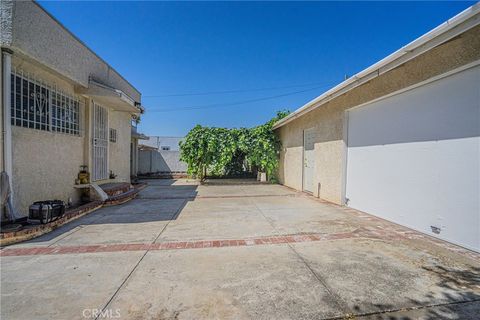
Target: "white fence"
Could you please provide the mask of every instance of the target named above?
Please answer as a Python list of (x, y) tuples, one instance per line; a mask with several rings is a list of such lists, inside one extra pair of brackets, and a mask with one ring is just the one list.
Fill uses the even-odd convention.
[(141, 150), (139, 153), (139, 163), (138, 168), (139, 174), (169, 173), (185, 173), (187, 170), (187, 164), (181, 161), (180, 160), (180, 151), (145, 150)]

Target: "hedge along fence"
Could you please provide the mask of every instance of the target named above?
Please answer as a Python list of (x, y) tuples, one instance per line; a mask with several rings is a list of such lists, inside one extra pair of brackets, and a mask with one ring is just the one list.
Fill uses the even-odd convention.
[(267, 173), (267, 177), (271, 180), (275, 179), (278, 166), (279, 156), (281, 145), (280, 141), (272, 129), (274, 123), (288, 115), (289, 111), (279, 111), (276, 116), (266, 123), (252, 128), (235, 128), (231, 129), (214, 127), (204, 127), (200, 125), (195, 126), (186, 136), (184, 140), (180, 143), (181, 160), (187, 163), (188, 168), (187, 173), (203, 180), (207, 175), (226, 176), (235, 175), (245, 172), (253, 172), (258, 171)]

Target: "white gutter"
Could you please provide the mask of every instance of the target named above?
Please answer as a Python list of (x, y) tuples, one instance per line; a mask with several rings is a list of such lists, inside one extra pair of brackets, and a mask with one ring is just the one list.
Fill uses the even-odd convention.
[(388, 56), (324, 93), (295, 111), (276, 123), (272, 129), (276, 129), (313, 110), (333, 99), (357, 87), (366, 82), (399, 66), (425, 52), (451, 39), (480, 24), (480, 2), (463, 11), (457, 15)]

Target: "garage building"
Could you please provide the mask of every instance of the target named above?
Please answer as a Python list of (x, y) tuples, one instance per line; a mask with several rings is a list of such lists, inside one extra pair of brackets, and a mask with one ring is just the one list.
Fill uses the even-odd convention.
[(480, 5), (476, 4), (463, 12), (380, 61), (321, 95), (277, 123), (274, 127), (281, 139), (283, 148), (280, 155), (279, 178), (282, 184), (311, 194), (325, 200), (360, 210), (476, 251), (480, 251)]

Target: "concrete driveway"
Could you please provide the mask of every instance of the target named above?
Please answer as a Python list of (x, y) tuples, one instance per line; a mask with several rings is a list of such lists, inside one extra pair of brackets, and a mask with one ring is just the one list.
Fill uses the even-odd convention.
[(35, 240), (1, 249), (1, 319), (324, 319), (341, 318), (354, 319), (477, 319), (480, 312), (480, 256), (476, 254), (348, 208), (339, 207), (277, 185), (257, 185), (201, 186), (185, 180), (148, 180), (149, 186), (140, 193), (138, 198), (120, 206), (105, 207)]

